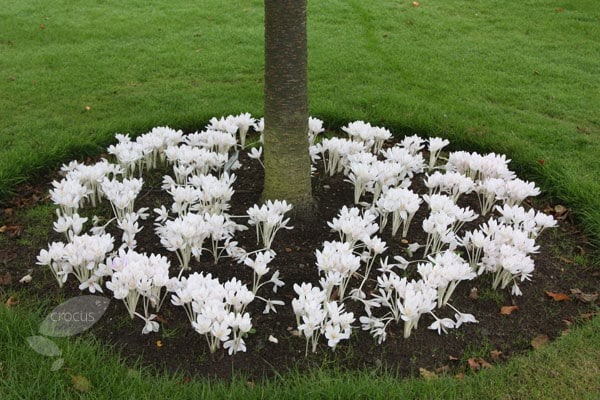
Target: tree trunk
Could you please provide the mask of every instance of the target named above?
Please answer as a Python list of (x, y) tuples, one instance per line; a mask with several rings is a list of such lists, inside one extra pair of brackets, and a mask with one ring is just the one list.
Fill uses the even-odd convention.
[(296, 218), (311, 219), (314, 212), (314, 204), (312, 196), (307, 134), (308, 130), (307, 47), (306, 25), (307, 17), (307, 0), (265, 0), (265, 83), (264, 116), (265, 120), (264, 141), (265, 178), (263, 196), (264, 200), (284, 199), (293, 204)]

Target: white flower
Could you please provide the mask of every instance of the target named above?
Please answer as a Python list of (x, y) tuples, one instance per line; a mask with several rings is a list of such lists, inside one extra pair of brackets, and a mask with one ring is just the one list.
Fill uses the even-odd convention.
[(253, 159), (260, 160), (263, 151), (263, 147), (262, 146), (257, 148), (256, 147), (252, 147), (249, 152), (248, 155), (248, 157)]
[(436, 321), (431, 324), (428, 328), (429, 329), (438, 331), (438, 334), (441, 334), (441, 332), (447, 333), (447, 329), (450, 329), (455, 328), (455, 324), (453, 320), (448, 318), (444, 318), (442, 319), (436, 319)]
[(278, 288), (283, 286), (286, 284), (281, 280), (279, 278), (279, 271), (276, 271), (272, 276), (270, 280), (271, 283), (273, 283), (273, 292), (275, 292), (276, 293)]
[(456, 314), (455, 312), (455, 320), (456, 318), (455, 328), (459, 328), (463, 323), (477, 323), (480, 321), (477, 321), (475, 317), (471, 314), (457, 312)]
[(142, 334), (147, 334), (151, 332), (158, 332), (159, 330), (159, 326), (158, 322), (154, 321), (152, 321), (156, 318), (156, 314), (152, 314), (147, 318), (141, 317), (145, 320), (145, 325), (142, 331)]
[(286, 304), (282, 301), (278, 300), (273, 300), (269, 299), (264, 303), (266, 303), (265, 310), (264, 308), (263, 314), (267, 314), (271, 311), (277, 313), (277, 311), (275, 307), (275, 305), (282, 306)]

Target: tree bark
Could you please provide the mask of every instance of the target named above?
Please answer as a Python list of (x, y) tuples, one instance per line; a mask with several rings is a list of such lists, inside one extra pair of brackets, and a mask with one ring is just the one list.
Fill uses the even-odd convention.
[(307, 134), (308, 130), (307, 45), (307, 0), (265, 0), (265, 59), (264, 116), (265, 120), (264, 143), (265, 177), (263, 195), (263, 199), (285, 199), (294, 206), (294, 216), (303, 219), (311, 219), (314, 213), (314, 204), (312, 195)]

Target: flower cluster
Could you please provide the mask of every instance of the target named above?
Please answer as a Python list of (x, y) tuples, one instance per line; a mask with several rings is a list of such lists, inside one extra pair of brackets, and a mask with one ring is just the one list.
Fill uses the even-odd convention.
[(222, 284), (210, 274), (193, 273), (186, 278), (182, 277), (175, 291), (171, 301), (174, 305), (183, 307), (194, 329), (200, 334), (206, 337), (211, 353), (215, 352), (221, 345), (221, 342), (230, 355), (242, 351), (246, 351), (246, 346), (243, 339), (248, 333), (252, 327), (250, 314), (244, 311), (253, 300), (255, 295), (247, 287), (238, 280), (234, 278)]
[[(113, 292), (113, 298), (123, 300), (131, 319), (137, 316), (144, 320), (145, 324), (142, 333), (158, 332), (159, 328), (158, 322), (155, 321), (157, 315), (150, 312), (150, 306), (158, 313), (165, 297), (160, 293), (164, 287), (172, 291), (178, 280), (169, 278), (169, 272), (170, 264), (166, 257), (152, 254), (148, 256), (131, 250), (126, 251), (120, 250), (117, 256), (107, 257), (105, 267), (112, 278), (106, 282), (106, 287)], [(143, 309), (144, 315), (135, 312), (140, 298), (142, 298)]]
[(80, 283), (79, 290), (89, 290), (92, 294), (97, 291), (102, 292), (101, 286), (103, 277), (107, 275), (105, 270), (101, 266), (108, 253), (113, 250), (114, 240), (110, 234), (96, 235), (91, 235), (85, 234), (78, 236), (73, 236), (70, 241), (66, 244), (62, 242), (54, 242), (50, 245), (48, 250), (42, 250), (37, 258), (37, 265), (49, 266), (60, 287), (66, 282), (69, 274), (73, 274)]
[(294, 290), (299, 297), (292, 300), (292, 305), (297, 322), (299, 331), (303, 334), (306, 339), (306, 353), (310, 344), (313, 352), (316, 352), (319, 336), (324, 335), (328, 341), (328, 346), (334, 350), (341, 340), (349, 339), (351, 332), (351, 325), (355, 319), (352, 312), (346, 312), (343, 305), (335, 301), (329, 301), (325, 291), (308, 283), (304, 283), (300, 285), (294, 284)]
[(269, 200), (260, 207), (255, 205), (247, 210), (247, 214), (249, 217), (249, 224), (256, 226), (257, 244), (261, 241), (265, 249), (270, 249), (274, 238), (277, 232), (281, 229), (293, 229), (289, 224), (289, 218), (285, 218), (285, 214), (292, 209), (292, 205), (284, 201), (275, 200), (275, 201)]
[[(458, 284), (490, 273), (493, 289), (504, 289), (512, 284), (512, 294), (521, 295), (520, 283), (531, 278), (535, 267), (532, 255), (540, 250), (535, 241), (544, 230), (557, 224), (551, 216), (523, 207), (524, 200), (541, 192), (533, 183), (518, 179), (508, 167), (510, 161), (503, 155), (459, 152), (442, 153), (449, 140), (408, 136), (393, 145), (384, 144), (391, 136), (390, 130), (357, 120), (342, 128), (348, 137), (320, 138), (324, 121), (310, 117), (306, 126), (312, 164), (322, 160), (325, 175), (341, 173), (354, 188), (354, 205), (344, 206), (328, 224), (335, 236), (314, 252), (319, 285), (298, 282), (293, 286), (297, 297), (291, 301), (300, 335), (306, 338), (306, 349), (316, 350), (323, 335), (332, 350), (350, 337), (356, 317), (346, 304), (355, 301), (365, 309), (358, 318), (363, 328), (380, 343), (386, 339), (391, 323), (403, 324), (404, 337), (409, 337), (422, 318), (429, 318), (429, 328), (440, 333), (477, 321), (474, 315), (458, 311), (450, 302)], [(241, 149), (249, 148), (249, 157), (261, 163), (262, 147), (246, 143), (250, 128), (262, 136), (265, 121), (246, 114), (211, 119), (205, 130), (187, 135), (162, 126), (134, 139), (117, 133), (117, 142), (108, 149), (115, 163), (103, 159), (90, 167), (74, 161), (62, 167), (63, 180), (52, 182), (51, 199), (58, 206), (54, 230), (64, 235), (66, 242), (53, 242), (38, 255), (38, 264), (49, 267), (61, 287), (72, 273), (84, 290), (103, 292), (103, 281), (116, 299), (122, 299), (131, 318), (137, 316), (144, 321), (143, 334), (159, 331), (158, 312), (170, 292), (172, 305), (183, 307), (194, 330), (205, 337), (211, 352), (223, 347), (231, 354), (246, 350), (245, 339), (253, 327), (248, 305), (256, 299), (265, 303), (264, 313), (274, 312), (285, 302), (265, 296), (262, 289), (269, 285), (275, 294), (284, 283), (271, 263), (276, 255), (272, 249), (275, 236), (280, 229), (289, 229), (291, 204), (277, 200), (250, 207), (242, 217), (229, 214)], [(136, 238), (148, 216), (146, 208), (134, 208), (142, 189), (144, 172), (161, 166), (171, 172), (163, 177), (161, 186), (171, 203), (155, 207), (154, 230), (167, 255), (138, 253)], [(224, 282), (198, 271), (204, 253), (210, 253), (215, 264), (225, 256), (252, 270), (252, 282), (243, 282), (234, 277)], [(97, 216), (91, 218), (93, 225), (86, 234), (88, 219), (80, 208), (97, 205), (104, 198), (110, 202), (115, 217), (105, 222)], [(258, 249), (243, 249), (235, 239), (236, 233), (249, 228), (238, 221), (241, 217), (256, 228)], [(399, 242), (401, 254), (386, 254), (389, 245), (383, 239)], [(479, 215), (464, 204), (469, 195), (479, 201)], [(414, 231), (421, 228), (426, 238), (409, 244), (409, 238), (421, 238)], [(120, 246), (108, 232), (123, 231)], [(419, 227), (411, 223), (417, 212), (424, 217)], [(179, 274), (170, 276), (171, 262), (179, 265)]]
[[(538, 250), (533, 241), (544, 229), (555, 225), (554, 218), (545, 214), (523, 209), (520, 205), (527, 197), (539, 194), (539, 189), (532, 183), (519, 180), (508, 167), (509, 160), (503, 155), (453, 152), (443, 158), (442, 150), (450, 141), (440, 138), (423, 139), (415, 135), (405, 137), (393, 146), (383, 146), (389, 132), (358, 120), (342, 129), (349, 137), (325, 139), (311, 146), (310, 151), (313, 163), (322, 158), (325, 174), (344, 173), (346, 180), (354, 186), (354, 204), (361, 207), (344, 208), (328, 225), (339, 235), (339, 241), (325, 241), (322, 250), (316, 250), (316, 266), (320, 277), (320, 288), (305, 285), (294, 305), (300, 330), (315, 349), (327, 315), (326, 304), (336, 299), (338, 307), (343, 307), (345, 301), (357, 301), (363, 304), (366, 313), (360, 319), (363, 329), (367, 330), (380, 342), (385, 341), (388, 324), (404, 322), (404, 336), (408, 337), (417, 326), (422, 315), (428, 314), (434, 320), (428, 327), (441, 333), (477, 321), (472, 314), (462, 313), (449, 303), (459, 282), (473, 279), (484, 273), (493, 274), (493, 288), (503, 288), (513, 282), (513, 294), (521, 294), (517, 283), (530, 278), (534, 268), (530, 255)], [(392, 220), (391, 238), (402, 228), (402, 243), (409, 244), (411, 221), (424, 201), (429, 207), (420, 227), (427, 236), (424, 242), (407, 245), (405, 251), (410, 258), (419, 253), (420, 259), (408, 260), (398, 255), (393, 256), (398, 264), (390, 264), (386, 255), (387, 245), (375, 232), (384, 233), (391, 213)], [(462, 197), (474, 192), (479, 200), (481, 215), (487, 215), (495, 208), (500, 216), (480, 225), (479, 229), (464, 231), (465, 224), (476, 222), (480, 216), (471, 209), (458, 204)], [(415, 179), (428, 170), (422, 181), (429, 192), (423, 195), (411, 188)], [(376, 287), (369, 283), (371, 269), (377, 259), (380, 264)], [(454, 312), (453, 318), (435, 315), (449, 309)], [(312, 304), (313, 314), (306, 312), (300, 304)], [(427, 165), (422, 152), (426, 147), (429, 159)], [(465, 260), (459, 255), (462, 247), (466, 256)], [(410, 280), (416, 273), (420, 276), (420, 280)]]
[[(54, 242), (38, 255), (38, 264), (48, 266), (60, 285), (72, 274), (80, 281), (80, 290), (103, 291), (103, 280), (114, 298), (122, 300), (131, 318), (137, 316), (144, 321), (143, 334), (159, 331), (158, 313), (168, 293), (174, 293), (171, 303), (185, 307), (194, 329), (207, 338), (212, 352), (222, 345), (231, 354), (246, 350), (244, 339), (252, 327), (250, 314), (245, 311), (249, 303), (257, 299), (266, 303), (265, 312), (277, 312), (276, 306), (284, 305), (283, 301), (259, 296), (263, 287), (269, 283), (275, 293), (284, 284), (278, 271), (267, 266), (276, 254), (270, 248), (278, 229), (292, 229), (284, 216), (292, 207), (283, 200), (249, 208), (247, 217), (228, 215), (236, 176), (231, 172), (239, 167), (238, 148), (244, 148), (248, 130), (262, 131), (261, 122), (246, 114), (211, 120), (205, 131), (185, 135), (180, 131), (159, 127), (134, 139), (126, 135), (116, 134), (117, 143), (107, 149), (115, 163), (104, 160), (89, 166), (74, 161), (62, 167), (63, 180), (54, 182), (50, 195), (58, 209), (54, 230), (65, 235), (68, 243)], [(171, 205), (155, 207), (154, 231), (166, 251), (174, 253), (180, 268), (179, 275), (171, 276), (169, 255), (137, 253), (137, 237), (148, 215), (145, 208), (136, 209), (135, 204), (144, 184), (143, 173), (160, 166), (172, 168), (172, 174), (164, 176), (161, 187), (172, 199)], [(203, 253), (211, 253), (216, 265), (222, 257), (230, 257), (253, 269), (252, 290), (234, 277), (223, 284), (197, 272), (189, 273)], [(237, 218), (247, 218), (263, 240), (264, 247), (250, 252), (240, 247), (234, 239), (236, 232), (247, 229), (245, 225), (233, 221)], [(88, 204), (95, 207), (104, 197), (110, 202), (115, 218), (93, 217), (89, 233), (85, 233), (88, 217), (80, 217), (80, 209)], [(113, 236), (106, 231), (122, 230), (121, 245), (115, 248)], [(322, 132), (322, 121), (310, 119), (313, 135)], [(241, 141), (239, 146), (235, 137), (238, 133)]]

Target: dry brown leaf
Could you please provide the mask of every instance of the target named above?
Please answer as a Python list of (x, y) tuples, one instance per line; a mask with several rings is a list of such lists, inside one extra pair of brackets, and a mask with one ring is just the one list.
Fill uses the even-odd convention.
[(21, 235), (22, 231), (22, 226), (20, 225), (10, 225), (6, 226), (0, 227), (0, 232), (6, 232), (8, 233), (10, 237), (18, 237)]
[(469, 298), (472, 300), (478, 300), (479, 297), (478, 292), (478, 288), (474, 287), (470, 289)]
[(554, 213), (557, 215), (555, 216), (560, 216), (568, 212), (568, 209), (562, 205), (557, 205), (555, 206), (554, 207)]
[(571, 292), (577, 300), (578, 300), (585, 303), (593, 303), (598, 299), (599, 295), (598, 293), (583, 293), (580, 289), (576, 288), (574, 289), (570, 289)]
[(571, 300), (569, 296), (567, 294), (563, 293), (561, 293), (546, 291), (546, 295), (550, 297), (556, 301), (569, 301)]
[(546, 335), (540, 335), (531, 340), (531, 344), (534, 349), (539, 349), (545, 346), (549, 341), (549, 337)]
[(566, 257), (559, 256), (558, 259), (566, 264), (568, 264), (569, 265), (574, 263), (573, 260)]
[(473, 358), (469, 358), (467, 361), (471, 370), (474, 371), (478, 371), (480, 368), (480, 364)]
[(420, 375), (426, 380), (438, 379), (436, 373), (426, 370), (428, 369), (423, 368), (419, 368)]
[(481, 367), (486, 368), (486, 369), (493, 368), (493, 366), (481, 357), (476, 360), (478, 362)]
[(10, 308), (19, 304), (19, 301), (13, 297), (11, 297), (13, 296), (9, 297), (5, 303), (5, 306), (8, 308)]
[(490, 355), (492, 359), (492, 360), (496, 361), (500, 360), (503, 353), (501, 352), (503, 351), (496, 350), (492, 350), (491, 352), (490, 350)]
[(519, 309), (519, 307), (515, 305), (511, 306), (505, 306), (501, 307), (500, 312), (500, 314), (505, 315), (509, 315), (513, 313), (515, 311)]

